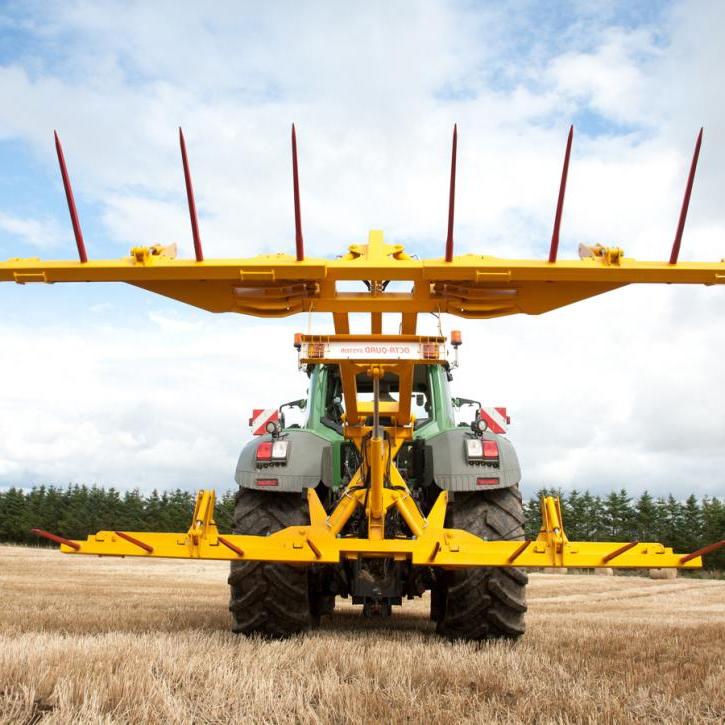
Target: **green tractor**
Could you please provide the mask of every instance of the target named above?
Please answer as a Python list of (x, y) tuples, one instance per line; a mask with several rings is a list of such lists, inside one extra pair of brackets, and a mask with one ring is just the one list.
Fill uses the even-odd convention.
[[(336, 596), (351, 597), (353, 604), (362, 604), (364, 616), (389, 615), (392, 606), (431, 590), (431, 615), (440, 633), (453, 638), (516, 637), (524, 632), (526, 573), (514, 567), (471, 568), (452, 572), (378, 558), (343, 562), (339, 565), (300, 568), (289, 565), (254, 562), (232, 562), (230, 579), (233, 631), (278, 636), (288, 635), (316, 625), (321, 615), (332, 613)], [(463, 529), (487, 540), (522, 540), (524, 519), (519, 483), (521, 474), (516, 452), (507, 438), (487, 428), (504, 429), (488, 415), (501, 415), (502, 409), (484, 410), (477, 401), (451, 397), (449, 385), (452, 378), (451, 366), (415, 365), (413, 375), (413, 438), (401, 447), (394, 461), (422, 513), (427, 515), (443, 489), (449, 492), (446, 526)], [(264, 411), (257, 411), (256, 432), (265, 432), (247, 444), (240, 454), (235, 477), (239, 486), (233, 527), (236, 534), (266, 535), (287, 527), (309, 523), (306, 489), (314, 488), (327, 511), (333, 510), (362, 461), (356, 446), (342, 435), (345, 415), (341, 376), (337, 365), (308, 365), (309, 397), (283, 405), (265, 420)], [(388, 373), (380, 380), (379, 401), (398, 401), (398, 378)], [(366, 537), (367, 518), (361, 508), (339, 535)], [(386, 536), (411, 536), (400, 514), (391, 512), (386, 522)], [(455, 407), (473, 405), (477, 412), (471, 424), (455, 424)], [(480, 441), (488, 456), (477, 461), (466, 455), (466, 441)], [(373, 397), (373, 380), (361, 374), (357, 381), (358, 397)], [(306, 413), (303, 424), (285, 425), (285, 410), (293, 407)]]

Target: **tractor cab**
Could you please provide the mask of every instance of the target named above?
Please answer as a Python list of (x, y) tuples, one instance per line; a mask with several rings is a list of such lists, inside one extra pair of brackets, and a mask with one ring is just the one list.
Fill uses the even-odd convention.
[[(449, 388), (448, 372), (443, 366), (415, 365), (413, 369), (412, 391), (410, 405), (412, 424), (415, 436), (425, 437), (455, 427), (453, 403)], [(319, 432), (322, 427), (341, 435), (345, 418), (345, 402), (339, 365), (331, 364), (309, 365), (307, 370), (310, 380), (308, 397), (303, 406), (307, 413), (304, 428)], [(395, 373), (387, 372), (379, 380), (380, 389), (379, 398), (381, 403), (400, 403), (400, 378)], [(360, 400), (371, 402), (374, 395), (372, 378), (363, 372), (356, 376), (357, 393)], [(383, 414), (380, 419), (385, 422), (387, 417)]]

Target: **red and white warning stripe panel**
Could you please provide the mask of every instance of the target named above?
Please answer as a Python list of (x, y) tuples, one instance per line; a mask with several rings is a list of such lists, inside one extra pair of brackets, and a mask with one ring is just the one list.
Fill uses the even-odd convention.
[(253, 409), (253, 414), (249, 421), (249, 425), (251, 426), (253, 435), (263, 435), (267, 433), (266, 426), (269, 422), (279, 422), (279, 413), (278, 409)]
[(510, 418), (507, 414), (507, 409), (504, 407), (482, 407), (480, 410), (480, 416), (487, 424), (490, 431), (497, 434), (506, 434), (506, 425), (510, 424)]

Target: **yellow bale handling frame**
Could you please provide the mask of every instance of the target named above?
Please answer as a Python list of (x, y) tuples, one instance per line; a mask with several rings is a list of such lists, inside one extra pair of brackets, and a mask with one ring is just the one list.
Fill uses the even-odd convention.
[[(442, 492), (428, 517), (424, 518), (415, 508), (410, 517), (417, 522), (421, 533), (414, 539), (338, 538), (334, 531), (346, 512), (334, 518), (341, 507), (360, 504), (360, 498), (348, 493), (332, 515), (326, 513), (313, 489), (307, 489), (311, 523), (307, 526), (289, 527), (265, 537), (242, 535), (220, 535), (213, 519), (214, 490), (199, 490), (191, 528), (185, 533), (102, 531), (88, 537), (86, 541), (67, 540), (38, 529), (32, 531), (60, 544), (62, 553), (104, 556), (129, 556), (240, 561), (247, 560), (303, 565), (340, 563), (344, 559), (383, 557), (408, 561), (417, 566), (433, 566), (451, 569), (474, 567), (494, 567), (661, 568), (702, 568), (702, 556), (722, 546), (723, 542), (689, 554), (678, 554), (658, 543), (632, 542), (625, 543), (569, 542), (564, 532), (558, 499), (546, 496), (541, 503), (543, 525), (534, 541), (484, 541), (466, 531), (443, 528), (448, 493)], [(391, 505), (400, 505), (397, 498)]]
[[(490, 566), (544, 567), (701, 568), (701, 552), (685, 555), (653, 542), (594, 543), (569, 541), (565, 535), (558, 500), (549, 497), (542, 501), (542, 527), (536, 541), (485, 541), (465, 531), (444, 528), (448, 493), (443, 490), (426, 518), (422, 515), (394, 461), (401, 446), (412, 438), (414, 420), (410, 406), (414, 365), (446, 365), (446, 338), (415, 336), (417, 313), (444, 310), (457, 315), (485, 317), (554, 308), (634, 281), (725, 283), (725, 264), (666, 265), (611, 258), (609, 251), (578, 262), (506, 262), (483, 257), (463, 257), (446, 264), (408, 259), (401, 246), (384, 245), (381, 233), (373, 231), (366, 246), (356, 244), (342, 260), (296, 262), (275, 256), (225, 262), (179, 263), (163, 255), (136, 251), (128, 263), (67, 264), (22, 261), (0, 264), (0, 278), (9, 263), (17, 282), (121, 279), (199, 306), (217, 309), (243, 301), (243, 312), (265, 316), (325, 310), (333, 313), (338, 334), (327, 336), (297, 336), (301, 364), (338, 364), (345, 403), (343, 435), (355, 444), (363, 460), (335, 507), (328, 515), (313, 488), (307, 489), (310, 525), (290, 527), (267, 536), (219, 535), (213, 521), (214, 493), (200, 491), (191, 529), (186, 533), (100, 531), (83, 542), (61, 542), (61, 552), (79, 554), (263, 561), (296, 564), (333, 564), (361, 557), (388, 557), (417, 565), (456, 568)], [(401, 328), (408, 334), (349, 335), (348, 311), (370, 312), (372, 329), (380, 331), (382, 311), (402, 310)], [(408, 539), (385, 537), (385, 514), (395, 507), (414, 536)], [(357, 508), (363, 508), (368, 521), (367, 539), (338, 536)], [(378, 382), (388, 372), (399, 379), (399, 401), (379, 401)], [(361, 372), (373, 379), (373, 401), (360, 401), (355, 380)], [(370, 293), (336, 292), (336, 281), (369, 280)], [(388, 279), (409, 279), (415, 284), (412, 293), (385, 292), (381, 283)], [(299, 289), (299, 299), (293, 299), (293, 289)], [(289, 280), (294, 269), (298, 278)]]
[[(541, 502), (542, 527), (534, 541), (485, 540), (465, 531), (444, 526), (449, 493), (442, 490), (427, 516), (423, 516), (394, 460), (401, 446), (413, 436), (411, 400), (414, 365), (447, 365), (445, 338), (417, 336), (417, 316), (422, 313), (444, 313), (467, 318), (489, 318), (519, 313), (538, 314), (634, 283), (725, 285), (725, 262), (678, 262), (679, 247), (700, 143), (699, 139), (673, 249), (669, 262), (641, 262), (626, 258), (620, 248), (581, 247), (579, 260), (557, 261), (558, 235), (571, 139), (570, 135), (549, 259), (544, 261), (503, 259), (474, 254), (453, 257), (453, 191), (455, 187), (455, 144), (453, 152), (448, 234), (444, 258), (420, 260), (410, 257), (401, 245), (386, 245), (381, 231), (370, 231), (368, 244), (354, 244), (338, 259), (305, 258), (302, 244), (296, 154), (294, 158), (296, 255), (275, 254), (246, 259), (203, 260), (185, 146), (181, 138), (196, 260), (179, 260), (172, 247), (135, 247), (127, 258), (114, 261), (88, 261), (60, 145), (56, 143), (80, 258), (80, 262), (13, 259), (0, 264), (0, 280), (21, 284), (73, 282), (123, 282), (214, 312), (233, 312), (261, 317), (279, 317), (312, 312), (332, 313), (336, 333), (330, 336), (300, 336), (296, 341), (302, 364), (338, 364), (345, 402), (343, 434), (358, 450), (362, 462), (332, 510), (326, 511), (314, 489), (308, 487), (309, 525), (287, 527), (268, 536), (220, 535), (214, 521), (214, 491), (199, 491), (191, 528), (185, 533), (102, 531), (80, 542), (35, 530), (60, 544), (61, 551), (68, 554), (280, 562), (297, 565), (334, 564), (350, 559), (383, 557), (427, 567), (530, 567), (701, 568), (703, 554), (725, 544), (721, 541), (692, 554), (678, 554), (658, 543), (637, 541), (613, 543), (571, 542), (566, 538), (558, 499), (546, 498)], [(385, 537), (386, 513), (396, 508), (413, 536)], [(361, 509), (367, 518), (367, 538), (341, 536), (345, 523)], [(379, 381), (388, 372), (399, 377), (399, 400), (394, 402), (380, 400)], [(350, 313), (370, 314), (370, 335), (350, 335)], [(373, 402), (360, 400), (355, 382), (360, 372), (373, 381)], [(383, 335), (382, 314), (400, 314), (400, 335)], [(366, 291), (350, 292), (349, 282), (365, 283)]]

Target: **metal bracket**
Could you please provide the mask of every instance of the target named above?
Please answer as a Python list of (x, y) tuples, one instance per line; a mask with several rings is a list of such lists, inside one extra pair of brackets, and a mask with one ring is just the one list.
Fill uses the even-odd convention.
[(219, 536), (217, 527), (214, 520), (215, 500), (215, 490), (200, 490), (197, 494), (194, 512), (192, 518), (192, 523), (187, 533), (187, 539), (189, 544), (194, 552), (198, 552), (200, 545), (203, 539), (212, 546), (217, 545)]
[(619, 265), (622, 257), (624, 256), (624, 250), (617, 247), (604, 247), (600, 243), (592, 246), (579, 243), (578, 254), (581, 259), (588, 258), (600, 258), (610, 265)]

